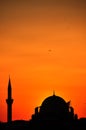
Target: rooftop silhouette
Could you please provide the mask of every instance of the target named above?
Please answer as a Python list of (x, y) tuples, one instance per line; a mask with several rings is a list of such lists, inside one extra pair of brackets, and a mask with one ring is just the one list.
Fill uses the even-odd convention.
[(12, 96), (12, 88), (10, 79), (9, 77), (8, 88), (8, 98), (6, 99), (7, 105), (7, 122), (5, 123), (0, 122), (0, 130), (13, 130), (17, 129), (30, 130), (36, 129), (42, 130), (46, 129), (61, 130), (86, 130), (86, 118), (82, 118), (78, 119), (78, 115), (74, 113), (74, 108), (71, 106), (70, 101), (66, 102), (62, 97), (55, 95), (55, 92), (53, 92), (53, 95), (49, 96), (43, 100), (43, 101), (40, 106), (36, 106), (34, 110), (36, 110), (35, 111), (30, 120), (26, 121), (24, 120), (20, 120), (12, 121), (12, 105), (13, 101)]

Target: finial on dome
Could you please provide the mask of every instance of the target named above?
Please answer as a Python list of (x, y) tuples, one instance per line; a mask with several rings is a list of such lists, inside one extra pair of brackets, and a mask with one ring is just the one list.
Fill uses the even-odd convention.
[(53, 96), (55, 96), (55, 91), (53, 91)]

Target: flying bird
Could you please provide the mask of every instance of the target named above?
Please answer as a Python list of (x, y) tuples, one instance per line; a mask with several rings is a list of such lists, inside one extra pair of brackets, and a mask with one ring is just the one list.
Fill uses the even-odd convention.
[(49, 49), (48, 51), (51, 52), (53, 50)]

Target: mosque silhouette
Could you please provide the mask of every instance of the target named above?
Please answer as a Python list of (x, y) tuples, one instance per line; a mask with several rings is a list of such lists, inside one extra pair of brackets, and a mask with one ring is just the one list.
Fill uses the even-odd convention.
[(45, 130), (49, 129), (56, 130), (86, 130), (86, 118), (82, 118), (78, 119), (78, 115), (74, 113), (74, 108), (71, 106), (70, 101), (68, 102), (65, 101), (62, 97), (58, 96), (55, 95), (55, 92), (52, 93), (54, 94), (50, 96), (45, 99), (44, 100), (41, 105), (35, 108), (35, 111), (30, 120), (26, 121), (24, 120), (20, 120), (12, 121), (12, 106), (13, 102), (12, 95), (12, 90), (10, 78), (9, 77), (8, 88), (8, 98), (6, 99), (7, 107), (7, 122), (5, 123), (0, 122), (0, 130), (13, 130), (17, 129), (30, 130)]

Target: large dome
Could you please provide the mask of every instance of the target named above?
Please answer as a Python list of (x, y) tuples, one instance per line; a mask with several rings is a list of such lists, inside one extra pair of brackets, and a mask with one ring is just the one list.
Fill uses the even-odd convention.
[(42, 103), (42, 106), (51, 105), (49, 104), (55, 105), (65, 104), (63, 105), (67, 104), (66, 103), (64, 99), (58, 96), (54, 95), (52, 96), (47, 97)]
[(64, 115), (68, 112), (68, 106), (64, 99), (58, 96), (54, 95), (52, 96), (50, 96), (45, 99), (42, 103), (40, 110), (40, 112), (45, 113), (46, 113), (50, 114), (48, 113), (58, 115), (60, 114), (61, 116), (61, 114)]

